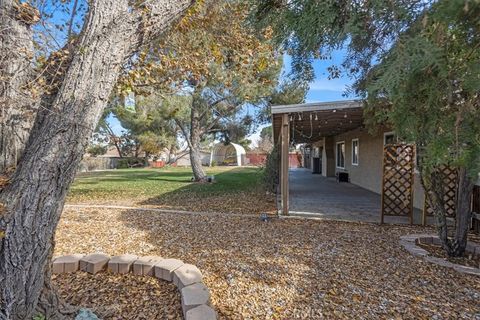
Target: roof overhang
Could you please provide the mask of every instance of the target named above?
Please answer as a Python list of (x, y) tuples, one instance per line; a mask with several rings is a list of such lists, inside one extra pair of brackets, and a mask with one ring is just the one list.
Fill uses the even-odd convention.
[(363, 126), (363, 103), (359, 100), (346, 100), (344, 101), (338, 101), (328, 102), (272, 106), (271, 108), (273, 123), (274, 140), (277, 141), (279, 137), (283, 114), (288, 114), (290, 129), (290, 141), (297, 143), (309, 143), (317, 141), (325, 137), (333, 136), (356, 129)]

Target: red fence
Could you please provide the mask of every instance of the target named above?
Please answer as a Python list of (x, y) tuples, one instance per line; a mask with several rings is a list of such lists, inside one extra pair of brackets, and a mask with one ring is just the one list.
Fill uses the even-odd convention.
[[(268, 154), (266, 153), (247, 152), (246, 156), (248, 165), (257, 166), (261, 166), (265, 165)], [(289, 156), (289, 167), (291, 168), (295, 168), (299, 167), (299, 157), (297, 153), (290, 153)]]
[(246, 154), (247, 161), (249, 165), (261, 166), (265, 164), (266, 163), (267, 155), (266, 153), (250, 153), (250, 152)]
[(289, 167), (292, 168), (296, 168), (300, 167), (300, 164), (301, 158), (299, 158), (299, 154), (295, 153), (290, 153), (289, 156)]
[(149, 166), (153, 168), (163, 168), (165, 165), (166, 164), (165, 161), (149, 161)]

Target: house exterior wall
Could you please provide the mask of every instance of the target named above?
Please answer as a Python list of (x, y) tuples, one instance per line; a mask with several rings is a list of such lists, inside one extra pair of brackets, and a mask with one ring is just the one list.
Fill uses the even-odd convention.
[[(343, 171), (348, 172), (351, 183), (358, 185), (366, 189), (377, 193), (381, 193), (382, 182), (383, 154), (383, 131), (373, 136), (369, 134), (366, 130), (361, 128), (334, 137), (335, 157), (335, 172)], [(336, 166), (336, 147), (339, 142), (345, 142), (345, 168), (341, 169)], [(358, 165), (352, 165), (352, 139), (358, 139), (359, 144)]]
[[(186, 155), (175, 161), (175, 164), (180, 167), (187, 167), (191, 166), (190, 158), (189, 154), (186, 154)], [(210, 153), (202, 151), (201, 150), (201, 154), (202, 164), (204, 166), (209, 166), (210, 164), (210, 157), (211, 157)]]
[[(351, 183), (376, 193), (381, 194), (383, 174), (383, 156), (384, 134), (389, 130), (380, 130), (377, 134), (373, 135), (369, 134), (366, 129), (361, 128), (338, 135), (333, 138), (334, 158), (333, 166), (336, 172), (343, 171), (348, 172)], [(421, 186), (418, 174), (415, 174), (414, 181), (414, 208), (423, 209), (424, 203), (424, 192)], [(337, 142), (345, 142), (345, 169), (337, 168), (336, 164), (336, 154)], [(359, 150), (358, 155), (358, 165), (352, 165), (352, 139), (358, 139)], [(328, 162), (327, 167), (332, 165)]]

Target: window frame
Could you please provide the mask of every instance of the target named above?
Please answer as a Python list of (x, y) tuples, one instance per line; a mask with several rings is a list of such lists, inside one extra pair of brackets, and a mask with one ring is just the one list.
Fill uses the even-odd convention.
[[(351, 142), (351, 162), (352, 166), (358, 166), (359, 164), (359, 138), (353, 138)], [(355, 141), (357, 146), (356, 159), (356, 163), (354, 160), (355, 150), (354, 145)]]
[(392, 135), (393, 137), (394, 142), (398, 142), (394, 131), (390, 131), (388, 132), (384, 132), (383, 137), (383, 146), (387, 145), (386, 140), (387, 136), (388, 136)]
[[(335, 156), (336, 168), (339, 169), (345, 169), (345, 158), (346, 152), (345, 141), (340, 141), (336, 142), (336, 158)], [(341, 166), (339, 166), (339, 145), (340, 145), (343, 144), (343, 167)]]

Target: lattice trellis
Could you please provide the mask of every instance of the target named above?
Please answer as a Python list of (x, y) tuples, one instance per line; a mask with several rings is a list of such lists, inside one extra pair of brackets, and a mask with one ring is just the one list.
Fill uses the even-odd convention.
[(381, 222), (384, 223), (384, 216), (393, 216), (408, 217), (411, 224), (413, 221), (413, 194), (414, 172), (414, 165), (415, 149), (414, 145), (404, 144), (391, 144), (384, 147), (383, 173), (382, 190), (382, 211)]
[[(457, 177), (458, 177), (456, 169), (447, 166), (443, 166), (436, 172), (443, 177), (445, 183), (444, 196), (444, 200), (447, 217), (455, 218), (456, 206), (457, 182)], [(426, 216), (434, 216), (434, 211), (425, 199), (424, 203), (423, 218), (423, 224), (427, 223), (426, 222)]]

